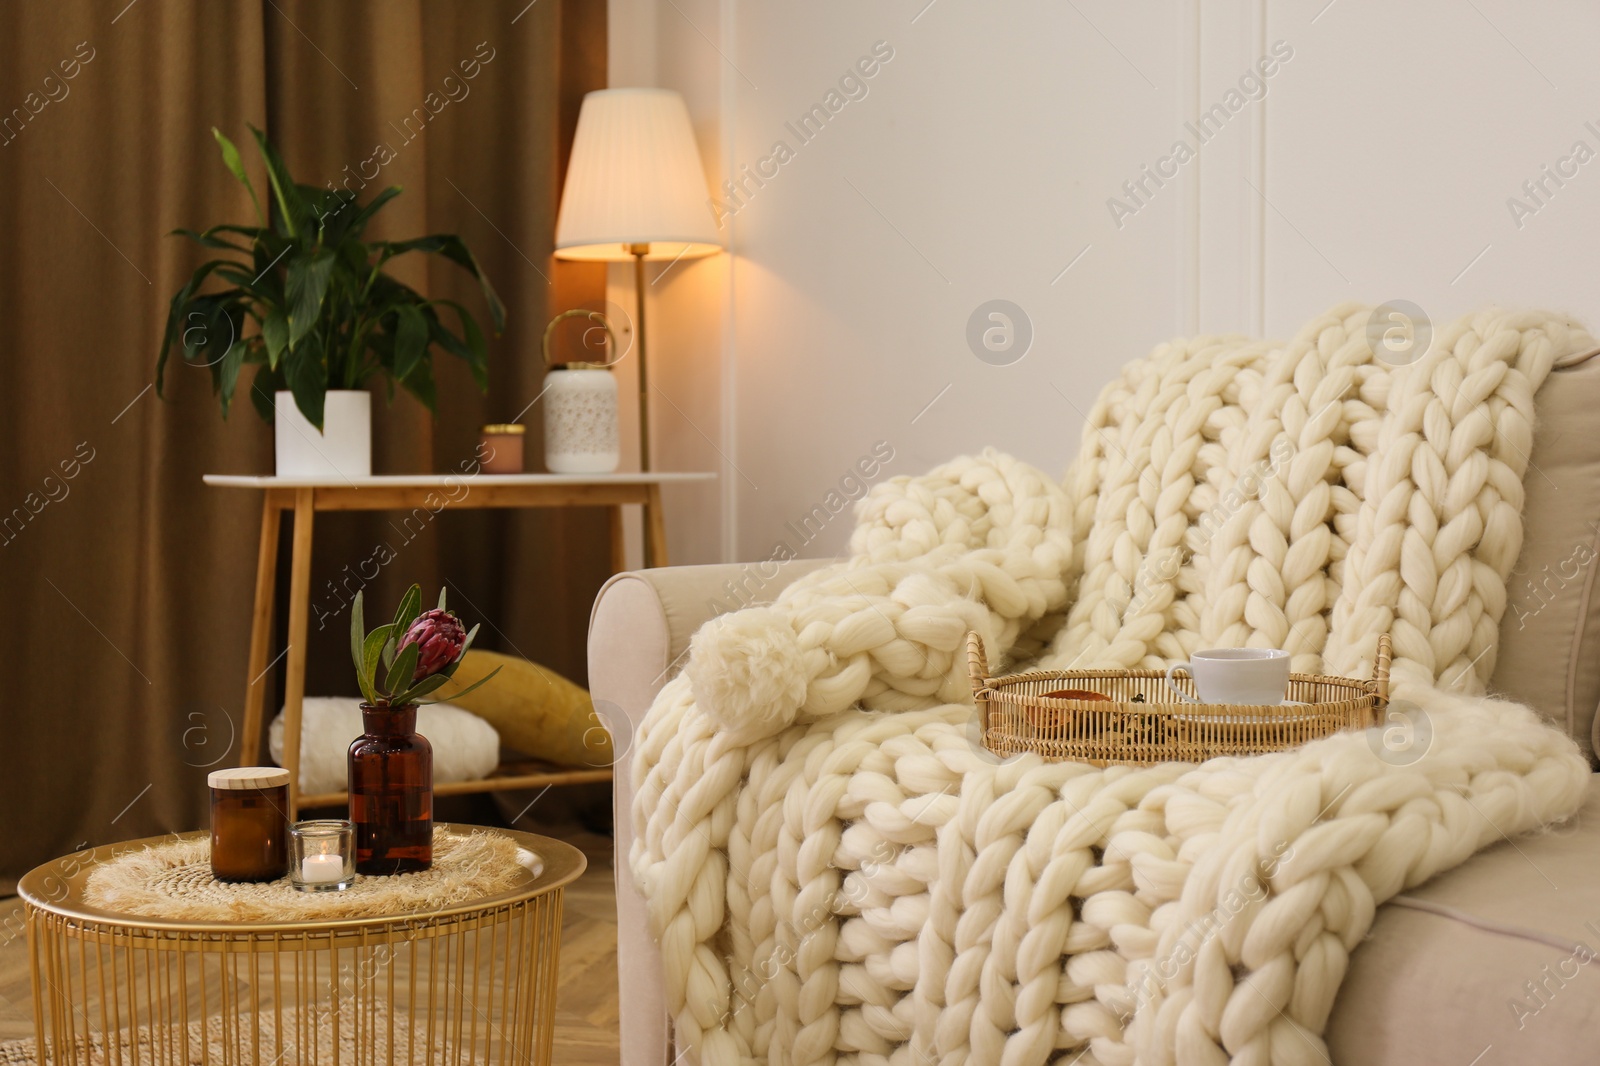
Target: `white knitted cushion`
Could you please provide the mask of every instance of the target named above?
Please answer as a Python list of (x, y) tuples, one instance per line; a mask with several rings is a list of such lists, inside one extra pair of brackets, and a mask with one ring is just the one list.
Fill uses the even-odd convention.
[[(347, 785), (347, 755), (350, 743), (363, 733), (359, 699), (340, 697), (306, 697), (302, 709), (299, 791), (304, 794), (343, 792)], [(494, 727), (475, 715), (447, 703), (419, 707), (417, 731), (433, 745), (434, 783), (474, 780), (485, 778), (498, 764), (500, 743)], [(283, 765), (284, 720), (281, 712), (270, 722), (269, 749), (274, 762)]]

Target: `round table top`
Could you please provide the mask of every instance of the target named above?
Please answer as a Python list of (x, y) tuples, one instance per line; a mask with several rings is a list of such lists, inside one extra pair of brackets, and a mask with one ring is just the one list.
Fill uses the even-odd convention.
[(98, 909), (85, 904), (85, 888), (90, 872), (99, 864), (124, 853), (159, 844), (208, 837), (206, 832), (164, 835), (104, 845), (59, 858), (30, 870), (18, 883), (18, 893), (32, 908), (99, 925), (151, 931), (241, 934), (313, 930), (331, 931), (389, 925), (398, 920), (412, 922), (472, 914), (536, 897), (571, 883), (585, 870), (588, 861), (580, 850), (562, 841), (513, 830), (435, 822), (436, 829), (460, 832), (496, 832), (539, 857), (542, 864), (539, 870), (525, 869), (520, 883), (505, 891), (437, 909), (401, 912), (391, 915), (313, 920), (232, 922), (177, 920)]

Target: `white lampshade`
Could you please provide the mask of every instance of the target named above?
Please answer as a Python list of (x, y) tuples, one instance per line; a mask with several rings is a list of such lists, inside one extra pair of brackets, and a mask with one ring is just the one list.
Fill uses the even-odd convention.
[(685, 102), (678, 93), (663, 89), (627, 88), (588, 92), (582, 103), (556, 227), (556, 257), (565, 259), (620, 260), (631, 258), (629, 244), (649, 244), (648, 260), (669, 260), (717, 253), (723, 245), (708, 199), (708, 189)]

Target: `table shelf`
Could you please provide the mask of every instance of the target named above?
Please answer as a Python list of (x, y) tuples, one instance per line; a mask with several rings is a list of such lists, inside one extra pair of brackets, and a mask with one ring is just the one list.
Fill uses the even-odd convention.
[[(290, 815), (303, 806), (329, 806), (345, 801), (344, 792), (300, 796), (297, 783), (310, 598), (312, 538), (315, 512), (401, 510), (426, 507), (435, 512), (452, 509), (571, 507), (609, 508), (612, 572), (623, 569), (621, 507), (636, 504), (643, 507), (645, 566), (668, 566), (661, 486), (714, 480), (716, 473), (667, 471), (580, 475), (546, 474), (428, 474), (376, 475), (359, 478), (302, 478), (248, 475), (204, 475), (207, 486), (255, 490), (262, 494), (262, 512), (241, 752), (242, 765), (258, 763), (275, 600), (278, 541), (282, 513), (291, 512), (293, 526), (284, 695), (285, 741), (284, 764), (290, 771)], [(453, 795), (611, 780), (610, 768), (581, 769), (517, 765), (501, 767), (486, 780), (436, 785), (435, 795)]]
[[(593, 768), (562, 767), (536, 760), (525, 760), (502, 764), (483, 779), (434, 784), (433, 791), (434, 796), (450, 796), (612, 781), (613, 773), (609, 767)], [(303, 795), (298, 799), (301, 809), (341, 805), (347, 802), (348, 792), (333, 792)]]

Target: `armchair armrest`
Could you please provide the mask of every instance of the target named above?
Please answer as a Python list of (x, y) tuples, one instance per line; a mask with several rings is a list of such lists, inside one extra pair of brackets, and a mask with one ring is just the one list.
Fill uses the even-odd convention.
[(618, 959), (622, 1062), (632, 1066), (666, 1066), (669, 1060), (668, 1020), (658, 948), (649, 931), (644, 901), (634, 888), (627, 858), (634, 838), (630, 814), (632, 804), (631, 751), (633, 733), (662, 687), (681, 667), (692, 635), (710, 618), (728, 611), (771, 602), (789, 583), (832, 562), (824, 559), (664, 568), (615, 574), (602, 588), (593, 606), (588, 639), (589, 682), (594, 707), (613, 735), (613, 780), (615, 835), (614, 865), (618, 914)]
[(588, 642), (589, 679), (592, 696), (621, 710), (633, 724), (639, 722), (664, 684), (678, 671), (692, 635), (710, 618), (729, 611), (772, 602), (784, 588), (798, 578), (830, 564), (833, 560), (794, 560), (783, 562), (686, 566), (634, 571), (614, 575), (601, 589), (592, 608)]

